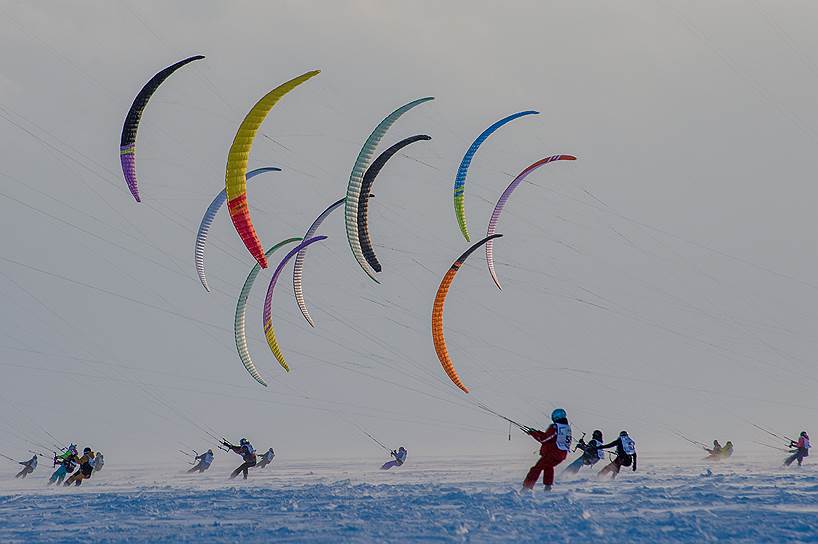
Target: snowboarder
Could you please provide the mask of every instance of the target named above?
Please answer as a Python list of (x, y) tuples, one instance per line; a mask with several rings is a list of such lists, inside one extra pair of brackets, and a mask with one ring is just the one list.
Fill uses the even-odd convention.
[(406, 449), (402, 446), (397, 450), (393, 450), (389, 453), (394, 457), (394, 460), (391, 460), (385, 463), (381, 466), (381, 470), (388, 470), (394, 467), (398, 467), (403, 465), (407, 457), (408, 453)]
[(62, 484), (67, 487), (73, 484), (77, 486), (80, 486), (83, 480), (90, 478), (94, 469), (93, 463), (95, 455), (90, 447), (84, 447), (83, 454), (77, 461), (80, 469), (75, 472)]
[(616, 446), (617, 456), (613, 461), (599, 472), (598, 477), (610, 473), (612, 480), (618, 475), (622, 466), (632, 466), (633, 471), (637, 471), (637, 455), (634, 441), (629, 436), (627, 431), (621, 431), (618, 438), (614, 441), (608, 444), (603, 445), (599, 448), (605, 449)]
[(544, 431), (533, 429), (525, 430), (528, 434), (541, 443), (539, 460), (528, 472), (523, 483), (524, 489), (533, 489), (540, 474), (542, 471), (544, 488), (547, 491), (551, 489), (554, 479), (554, 467), (564, 461), (571, 447), (571, 429), (567, 419), (566, 410), (557, 407), (551, 414), (552, 424)]
[(23, 479), (25, 478), (34, 471), (37, 466), (38, 462), (38, 457), (35, 453), (30, 460), (22, 462), (18, 462), (25, 467), (14, 477)]
[(273, 448), (269, 448), (261, 457), (261, 459), (256, 468), (262, 469), (271, 463), (275, 456), (275, 452), (274, 452)]
[(601, 430), (595, 430), (592, 434), (592, 439), (587, 443), (581, 438), (578, 442), (575, 448), (583, 451), (582, 455), (566, 467), (564, 472), (576, 474), (584, 466), (592, 466), (604, 458), (604, 452), (601, 448), (603, 437)]
[(797, 461), (798, 466), (801, 466), (803, 459), (809, 455), (810, 444), (809, 437), (806, 431), (801, 431), (798, 441), (790, 441), (789, 447), (796, 449), (791, 454), (784, 462), (784, 466), (789, 466), (795, 461)]
[(719, 444), (718, 440), (714, 440), (713, 443), (713, 448), (711, 449), (704, 447), (702, 448), (706, 451), (712, 456), (713, 456), (717, 457), (721, 455), (723, 449), (721, 445)]
[(186, 472), (190, 473), (197, 472), (202, 473), (207, 470), (208, 470), (214, 459), (214, 455), (212, 449), (208, 449), (207, 451), (200, 455), (195, 456), (194, 460), (199, 462)]
[(54, 466), (59, 465), (50, 478), (48, 484), (50, 485), (56, 482), (58, 485), (63, 483), (63, 481), (67, 475), (73, 473), (77, 465), (78, 457), (77, 447), (76, 444), (70, 444), (63, 454), (57, 456), (55, 452), (54, 459)]
[(239, 446), (232, 445), (225, 440), (222, 444), (235, 453), (241, 455), (244, 462), (232, 472), (230, 478), (232, 479), (238, 476), (239, 473), (243, 473), (243, 478), (247, 480), (248, 474), (248, 469), (255, 466), (257, 461), (255, 451), (252, 445), (246, 438), (241, 438)]

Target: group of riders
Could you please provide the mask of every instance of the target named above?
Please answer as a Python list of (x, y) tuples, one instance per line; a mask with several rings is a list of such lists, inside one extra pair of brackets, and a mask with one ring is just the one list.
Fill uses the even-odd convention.
[[(524, 431), (540, 443), (539, 459), (526, 475), (523, 484), (523, 489), (532, 490), (541, 473), (545, 491), (551, 490), (554, 480), (555, 467), (564, 461), (572, 450), (572, 434), (566, 411), (558, 407), (551, 414), (552, 424), (544, 431), (521, 426)], [(592, 466), (605, 459), (607, 454), (611, 456), (610, 462), (599, 471), (598, 477), (616, 478), (622, 467), (631, 467), (632, 471), (637, 471), (637, 456), (636, 443), (626, 430), (621, 431), (616, 439), (605, 444), (601, 430), (595, 430), (587, 443), (584, 438), (585, 434), (577, 442), (572, 451), (581, 450), (582, 454), (565, 468), (564, 473), (577, 474), (583, 466)], [(783, 462), (788, 466), (795, 462), (800, 466), (804, 458), (809, 455), (810, 443), (807, 433), (802, 431), (797, 441), (790, 440), (791, 455)], [(733, 455), (733, 445), (731, 441), (727, 441), (724, 446), (714, 439), (713, 448), (704, 448), (708, 455), (704, 460), (719, 461)]]
[[(259, 455), (248, 439), (242, 437), (237, 446), (223, 439), (221, 444), (226, 451), (231, 451), (241, 456), (243, 462), (230, 474), (232, 480), (242, 473), (244, 479), (248, 478), (250, 468), (262, 469), (268, 466), (276, 456), (273, 448), (269, 448), (264, 454)], [(211, 465), (215, 456), (211, 448), (202, 454), (197, 454), (194, 458), (195, 465), (186, 472), (190, 473), (204, 473)], [(390, 452), (394, 459), (385, 463), (380, 469), (387, 470), (396, 466), (400, 466), (405, 462), (407, 455), (407, 450), (402, 446)]]
[[(54, 484), (68, 486), (73, 484), (77, 486), (81, 485), (82, 481), (90, 478), (93, 473), (101, 471), (104, 465), (104, 455), (100, 452), (95, 452), (89, 447), (84, 448), (81, 456), (78, 451), (77, 445), (72, 443), (59, 454), (54, 453), (53, 460), (53, 465), (56, 469), (48, 480), (48, 485)], [(24, 468), (16, 474), (16, 478), (24, 479), (35, 470), (38, 465), (38, 456), (36, 452), (30, 460), (19, 462)]]
[[(249, 441), (245, 438), (241, 438), (238, 445), (233, 445), (226, 440), (222, 440), (222, 444), (227, 451), (231, 451), (242, 456), (243, 463), (231, 473), (230, 478), (236, 478), (241, 472), (246, 480), (248, 476), (249, 469), (254, 467), (262, 469), (269, 465), (275, 457), (275, 453), (273, 448), (269, 448), (265, 453), (258, 455), (255, 449)], [(211, 448), (205, 452), (194, 456), (194, 466), (187, 471), (189, 473), (197, 472), (202, 473), (209, 469), (214, 459), (214, 454)]]
[[(522, 430), (540, 443), (539, 459), (526, 475), (523, 484), (524, 489), (532, 490), (541, 474), (545, 490), (550, 490), (554, 482), (555, 467), (564, 461), (572, 450), (572, 434), (566, 411), (558, 407), (551, 414), (552, 423), (544, 431), (528, 427), (520, 426)], [(565, 468), (564, 474), (576, 474), (585, 466), (593, 466), (610, 456), (609, 462), (598, 472), (598, 477), (616, 478), (623, 467), (631, 467), (632, 471), (637, 471), (637, 456), (636, 443), (627, 431), (622, 430), (614, 441), (604, 443), (602, 430), (594, 430), (591, 439), (586, 442), (584, 433), (574, 446), (573, 451), (581, 450), (582, 454)], [(49, 479), (48, 484), (79, 485), (104, 467), (104, 455), (86, 446), (80, 456), (76, 444), (71, 444), (60, 454), (54, 454), (53, 462), (56, 469)], [(264, 469), (276, 458), (272, 447), (260, 456), (247, 438), (242, 438), (237, 446), (223, 439), (222, 448), (240, 455), (243, 462), (230, 475), (231, 480), (241, 474), (247, 479), (250, 468)], [(807, 432), (802, 431), (797, 441), (790, 440), (790, 454), (783, 463), (788, 466), (797, 461), (798, 467), (809, 454), (810, 442)], [(705, 460), (717, 461), (731, 457), (734, 450), (732, 442), (728, 440), (723, 446), (715, 439), (712, 448), (703, 447), (708, 454)], [(214, 459), (214, 452), (209, 448), (205, 453), (195, 455), (193, 467), (187, 473), (202, 473), (209, 469)], [(386, 470), (403, 465), (409, 452), (402, 446), (389, 452), (393, 459), (383, 464), (380, 468)], [(24, 479), (35, 470), (38, 464), (38, 455), (34, 454), (30, 460), (19, 462), (24, 468), (15, 477)]]
[[(524, 431), (540, 443), (539, 459), (526, 475), (523, 484), (524, 489), (532, 490), (541, 473), (545, 490), (551, 490), (554, 481), (555, 467), (564, 461), (572, 450), (572, 434), (566, 411), (559, 407), (551, 413), (552, 424), (544, 431), (525, 427)], [(592, 434), (592, 438), (587, 442), (581, 437), (573, 450), (581, 450), (582, 454), (565, 469), (565, 473), (576, 474), (584, 466), (592, 466), (605, 459), (606, 453), (612, 447), (611, 454), (615, 455), (605, 467), (598, 473), (599, 477), (610, 475), (611, 479), (615, 478), (623, 467), (632, 467), (633, 472), (637, 470), (637, 457), (636, 444), (626, 431), (621, 431), (616, 439), (608, 443), (604, 443), (602, 431), (596, 429)]]

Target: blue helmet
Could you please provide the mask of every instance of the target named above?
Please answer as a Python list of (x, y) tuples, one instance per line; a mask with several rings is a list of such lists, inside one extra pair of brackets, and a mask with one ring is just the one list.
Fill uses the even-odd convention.
[(552, 421), (556, 422), (558, 420), (563, 419), (567, 419), (567, 414), (565, 410), (561, 408), (557, 408), (552, 411), (551, 417)]

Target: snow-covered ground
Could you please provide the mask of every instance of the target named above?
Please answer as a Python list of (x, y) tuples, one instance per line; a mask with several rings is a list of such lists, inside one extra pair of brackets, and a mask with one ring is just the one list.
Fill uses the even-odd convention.
[(571, 542), (596, 537), (608, 542), (803, 542), (818, 542), (818, 466), (782, 469), (777, 458), (737, 458), (717, 466), (697, 460), (646, 456), (636, 473), (624, 472), (616, 482), (598, 482), (590, 472), (570, 481), (559, 481), (552, 492), (519, 493), (519, 484), (529, 461), (477, 458), (458, 461), (410, 458), (406, 466), (387, 472), (373, 470), (378, 463), (287, 463), (276, 459), (267, 469), (252, 472), (247, 482), (225, 479), (232, 466), (218, 460), (207, 474), (194, 476), (155, 467), (117, 467), (112, 462), (80, 488), (45, 488), (48, 467), (41, 466), (27, 481), (3, 480), (0, 486), (0, 542), (243, 542)]

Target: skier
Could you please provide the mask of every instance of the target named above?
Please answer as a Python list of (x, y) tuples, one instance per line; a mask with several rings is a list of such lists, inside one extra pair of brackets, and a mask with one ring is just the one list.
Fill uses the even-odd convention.
[(261, 461), (258, 463), (257, 468), (262, 469), (271, 463), (275, 456), (275, 452), (274, 452), (273, 448), (269, 448), (267, 452), (264, 453), (261, 457)]
[(533, 429), (525, 430), (528, 434), (541, 443), (539, 460), (529, 471), (523, 483), (524, 489), (533, 489), (541, 471), (545, 491), (550, 491), (554, 480), (554, 468), (566, 458), (571, 446), (571, 429), (567, 419), (566, 410), (557, 407), (551, 414), (552, 424), (544, 431)]
[(721, 445), (719, 444), (718, 440), (713, 440), (713, 448), (711, 449), (704, 447), (702, 448), (710, 454), (710, 456), (717, 457), (721, 455), (723, 449)]
[(727, 441), (724, 446), (721, 453), (722, 457), (726, 458), (732, 456), (734, 449), (733, 445), (731, 441)]
[(806, 431), (801, 431), (798, 441), (790, 441), (789, 447), (796, 449), (791, 454), (784, 462), (784, 466), (789, 466), (795, 461), (797, 461), (798, 466), (801, 466), (803, 459), (809, 455), (810, 444), (809, 437)]
[(214, 456), (212, 449), (208, 449), (207, 451), (200, 455), (195, 456), (194, 460), (199, 462), (186, 472), (190, 473), (197, 472), (202, 473), (208, 469), (212, 463)]
[(241, 455), (244, 461), (244, 463), (235, 469), (231, 474), (230, 478), (232, 479), (238, 476), (239, 473), (243, 473), (243, 478), (247, 480), (248, 474), (248, 469), (252, 467), (256, 466), (256, 456), (254, 448), (246, 438), (241, 438), (239, 446), (232, 445), (225, 440), (222, 444), (235, 453)]
[(394, 457), (394, 460), (391, 460), (383, 464), (380, 468), (382, 470), (388, 470), (394, 467), (398, 467), (403, 465), (408, 455), (408, 451), (402, 446), (397, 450), (393, 450), (389, 453)]
[(592, 434), (592, 439), (587, 443), (581, 438), (578, 442), (575, 448), (583, 451), (582, 455), (566, 467), (565, 472), (570, 474), (574, 474), (578, 473), (582, 466), (592, 466), (604, 458), (604, 452), (601, 448), (603, 437), (601, 430), (595, 430)]
[(83, 455), (76, 461), (79, 463), (79, 469), (75, 472), (64, 482), (64, 486), (70, 486), (72, 483), (77, 486), (80, 486), (83, 480), (91, 477), (94, 468), (93, 464), (95, 455), (91, 448), (85, 447), (83, 451)]
[(54, 466), (60, 465), (59, 466), (52, 475), (47, 483), (50, 485), (55, 483), (61, 484), (67, 475), (73, 473), (77, 465), (78, 455), (76, 444), (70, 444), (63, 454), (59, 456), (54, 455)]
[(97, 452), (95, 456), (94, 463), (94, 472), (98, 472), (101, 471), (104, 465), (104, 458), (102, 452)]
[(35, 453), (30, 460), (22, 462), (18, 462), (24, 467), (20, 472), (16, 474), (15, 478), (25, 478), (34, 471), (37, 466), (38, 462), (38, 457)]
[(621, 431), (619, 437), (614, 441), (608, 444), (603, 445), (599, 448), (605, 449), (616, 446), (617, 456), (612, 462), (601, 470), (598, 475), (600, 477), (610, 472), (613, 480), (618, 474), (622, 466), (632, 466), (633, 471), (637, 471), (637, 455), (634, 441), (629, 436), (627, 431)]

